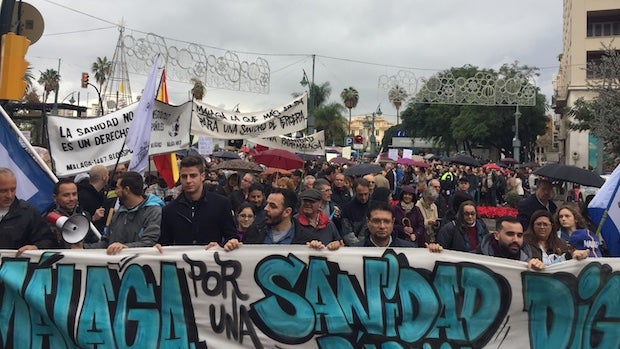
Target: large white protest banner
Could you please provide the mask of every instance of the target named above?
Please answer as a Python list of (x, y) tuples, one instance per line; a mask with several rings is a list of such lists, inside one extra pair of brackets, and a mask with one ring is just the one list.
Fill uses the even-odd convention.
[(307, 125), (307, 95), (305, 94), (280, 107), (263, 111), (247, 113), (236, 113), (212, 106), (196, 100), (193, 103), (191, 130), (192, 135), (212, 137), (218, 139), (240, 139), (273, 137), (291, 133), (306, 129)]
[[(128, 162), (131, 158), (132, 151), (126, 147), (120, 152), (136, 108), (139, 104), (135, 103), (115, 112), (100, 117), (80, 118), (52, 116), (48, 116), (48, 136), (50, 140), (50, 152), (54, 163), (55, 173), (59, 176), (69, 176), (88, 171), (93, 165), (100, 164), (106, 166), (114, 166), (120, 154), (120, 162)], [(189, 133), (191, 117), (191, 101), (179, 106), (169, 105), (155, 100), (152, 123), (149, 155), (166, 153), (189, 148)]]
[(343, 248), (337, 251), (312, 250), (304, 246), (245, 246), (231, 252), (216, 248), (205, 251), (201, 246), (165, 247), (162, 255), (153, 248), (126, 249), (116, 256), (109, 256), (102, 250), (27, 251), (17, 259), (14, 251), (1, 251), (0, 280), (0, 346), (18, 348), (126, 348), (396, 348), (618, 348), (620, 344), (620, 258), (562, 262), (540, 272), (527, 270), (526, 263), (504, 259), (450, 251), (432, 254), (425, 249)]
[(324, 131), (320, 131), (311, 135), (298, 138), (283, 136), (278, 136), (263, 138), (250, 138), (249, 141), (258, 144), (271, 148), (287, 150), (296, 153), (301, 153), (311, 155), (325, 155), (325, 142)]

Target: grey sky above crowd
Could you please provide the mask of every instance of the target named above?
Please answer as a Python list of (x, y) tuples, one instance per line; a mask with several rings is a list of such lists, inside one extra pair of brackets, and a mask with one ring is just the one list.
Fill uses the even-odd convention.
[[(341, 102), (339, 95), (343, 88), (354, 86), (359, 92), (359, 104), (353, 111), (353, 116), (373, 113), (379, 104), (388, 121), (396, 121), (396, 111), (389, 101), (385, 90), (379, 88), (379, 77), (396, 75), (400, 71), (409, 71), (421, 79), (450, 68), (468, 64), (483, 68), (497, 69), (503, 64), (517, 61), (521, 64), (540, 68), (540, 76), (534, 79), (549, 102), (552, 94), (551, 81), (559, 66), (557, 58), (562, 49), (562, 1), (446, 0), (437, 1), (411, 0), (354, 1), (342, 0), (287, 1), (283, 0), (235, 1), (194, 0), (170, 2), (156, 0), (108, 1), (80, 0), (29, 0), (41, 13), (46, 24), (42, 38), (30, 47), (27, 57), (34, 69), (35, 78), (48, 68), (58, 69), (59, 61), (61, 78), (59, 101), (68, 100), (72, 92), (81, 91), (81, 106), (87, 97), (90, 104), (96, 101), (95, 90), (80, 88), (81, 72), (90, 72), (90, 67), (97, 57), (112, 59), (119, 34), (117, 25), (123, 21), (127, 33), (139, 37), (153, 33), (165, 38), (167, 43), (195, 43), (205, 48), (207, 54), (221, 55), (227, 50), (237, 52), (242, 60), (253, 61), (260, 56), (269, 63), (271, 74), (268, 94), (233, 91), (208, 87), (204, 102), (230, 110), (237, 104), (241, 112), (257, 111), (283, 105), (291, 98), (291, 94), (304, 92), (305, 88), (300, 85), (304, 69), (311, 78), (312, 55), (316, 55), (315, 68), (315, 84), (329, 81), (332, 91), (329, 102)], [(190, 81), (167, 81), (171, 104), (180, 104), (189, 100)], [(146, 83), (146, 75), (129, 72), (131, 90), (138, 95)]]

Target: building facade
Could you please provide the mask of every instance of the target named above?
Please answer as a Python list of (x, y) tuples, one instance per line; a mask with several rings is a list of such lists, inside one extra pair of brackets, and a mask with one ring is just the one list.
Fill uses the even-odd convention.
[[(361, 116), (353, 117), (351, 121), (351, 131), (353, 135), (361, 135), (364, 139), (364, 150), (372, 152), (371, 147), (371, 141), (373, 118), (373, 114)], [(376, 145), (379, 146), (384, 137), (386, 130), (395, 125), (395, 123), (389, 123), (385, 117), (374, 115), (374, 133), (376, 141)]]
[(559, 116), (557, 138), (551, 141), (557, 143), (560, 163), (575, 165), (582, 168), (597, 167), (596, 152), (597, 140), (587, 132), (568, 131), (567, 125), (569, 117), (568, 113), (577, 99), (582, 97), (586, 100), (591, 100), (597, 96), (588, 87), (588, 83), (594, 78), (587, 69), (588, 63), (596, 63), (603, 54), (602, 44), (609, 45), (616, 39), (613, 45), (617, 46), (620, 41), (620, 0), (564, 0), (563, 9), (563, 52), (558, 56), (560, 67), (554, 82), (553, 108)]

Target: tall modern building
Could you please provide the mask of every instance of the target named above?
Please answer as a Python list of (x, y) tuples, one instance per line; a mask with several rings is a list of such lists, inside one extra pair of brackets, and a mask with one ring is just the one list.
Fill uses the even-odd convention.
[(595, 77), (586, 69), (589, 63), (595, 63), (603, 56), (602, 44), (620, 47), (620, 0), (564, 0), (563, 7), (563, 52), (558, 56), (560, 67), (554, 82), (553, 108), (559, 116), (554, 126), (557, 130), (557, 140), (559, 151), (559, 162), (586, 168), (591, 167), (596, 168), (597, 162), (596, 152), (598, 140), (587, 132), (577, 132), (568, 130), (566, 126), (569, 111), (577, 99), (581, 97), (589, 101), (597, 96), (588, 89), (588, 82)]

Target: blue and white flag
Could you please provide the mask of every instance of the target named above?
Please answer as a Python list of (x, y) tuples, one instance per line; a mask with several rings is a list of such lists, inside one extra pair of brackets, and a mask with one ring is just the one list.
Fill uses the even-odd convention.
[(16, 193), (16, 197), (27, 201), (38, 209), (42, 213), (47, 211), (54, 203), (52, 198), (54, 183), (50, 177), (26, 151), (19, 142), (17, 136), (13, 133), (12, 128), (4, 116), (0, 116), (0, 166), (8, 168), (12, 170), (16, 177), (17, 184)]
[(133, 151), (128, 170), (143, 173), (147, 166), (149, 157), (150, 138), (152, 126), (153, 112), (154, 103), (157, 92), (158, 62), (158, 55), (154, 61), (153, 66), (132, 120), (129, 127), (125, 142), (126, 146)]
[(607, 211), (607, 216), (603, 223), (600, 231), (609, 252), (612, 257), (620, 257), (620, 191), (618, 190), (620, 185), (620, 166), (618, 166), (599, 190), (588, 206), (588, 211), (593, 222), (598, 228)]

